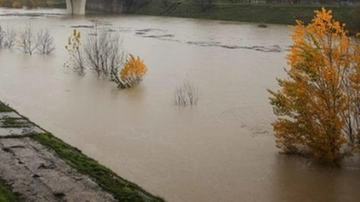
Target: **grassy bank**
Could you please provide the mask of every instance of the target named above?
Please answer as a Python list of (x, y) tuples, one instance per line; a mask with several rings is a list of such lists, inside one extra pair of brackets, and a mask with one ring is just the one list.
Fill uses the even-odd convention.
[[(80, 172), (91, 177), (99, 186), (113, 195), (117, 199), (122, 202), (163, 202), (165, 199), (153, 195), (148, 192), (137, 185), (126, 180), (104, 166), (100, 164), (95, 160), (90, 158), (85, 155), (78, 149), (64, 142), (47, 131), (47, 133), (26, 135), (26, 136), (30, 137), (36, 141), (54, 151), (57, 155), (71, 166)], [(0, 202), (6, 202), (17, 201), (16, 195), (10, 191), (10, 189), (0, 180)], [(0, 112), (17, 112), (10, 107), (0, 102)], [(3, 128), (10, 127), (15, 128), (19, 125), (14, 124), (12, 119), (7, 120), (5, 117)], [(21, 138), (25, 136), (8, 136), (2, 138)], [(21, 119), (29, 120), (25, 116)]]
[[(282, 24), (293, 25), (296, 18), (305, 22), (309, 22), (314, 16), (314, 10), (319, 9), (324, 6), (321, 5), (293, 5), (259, 4), (247, 4), (231, 3), (230, 1), (220, 0), (210, 9), (203, 11), (201, 9), (198, 5), (194, 4), (192, 0), (186, 0), (181, 3), (177, 3), (180, 1), (168, 1), (167, 5), (165, 5), (164, 0), (153, 0), (148, 4), (139, 10), (138, 10), (137, 14), (164, 16), (184, 17), (191, 18), (211, 19), (220, 20), (234, 21), (259, 23)], [(333, 10), (334, 18), (341, 22), (346, 22), (350, 27), (354, 23), (351, 16), (354, 9), (353, 7), (342, 7), (335, 5), (325, 5), (324, 7)]]
[(0, 112), (10, 112), (15, 111), (9, 107), (1, 102), (0, 103)]
[(0, 179), (0, 202), (15, 202), (19, 201), (16, 195), (17, 194), (14, 194), (6, 184)]

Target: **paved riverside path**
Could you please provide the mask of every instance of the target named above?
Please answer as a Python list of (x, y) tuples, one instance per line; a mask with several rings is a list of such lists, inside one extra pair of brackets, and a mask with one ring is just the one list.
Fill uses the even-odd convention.
[(0, 178), (10, 185), (13, 192), (18, 193), (21, 201), (48, 202), (54, 201), (83, 202), (100, 202), (104, 201), (109, 202), (116, 201), (112, 195), (104, 191), (89, 177), (78, 172), (59, 158), (55, 152), (47, 148), (28, 136), (44, 133), (46, 132), (15, 112), (0, 112)]

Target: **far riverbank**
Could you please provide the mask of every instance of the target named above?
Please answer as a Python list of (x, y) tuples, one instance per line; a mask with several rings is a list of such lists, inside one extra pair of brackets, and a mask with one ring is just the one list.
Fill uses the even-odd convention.
[[(348, 29), (355, 30), (356, 25), (357, 23), (353, 13), (355, 10), (355, 6), (323, 5), (299, 5), (277, 4), (251, 4), (233, 3), (229, 1), (220, 0), (215, 3), (209, 9), (202, 10), (201, 6), (194, 4), (192, 0), (178, 1), (154, 0), (143, 7), (136, 12), (138, 14), (149, 15), (194, 18), (219, 20), (243, 22), (248, 22), (266, 24), (278, 24), (291, 25), (295, 24), (295, 20), (300, 20), (306, 23), (311, 21), (314, 15), (314, 11), (322, 8), (323, 7), (333, 10), (334, 18), (342, 23), (346, 23)], [(206, 5), (208, 1), (204, 1)]]

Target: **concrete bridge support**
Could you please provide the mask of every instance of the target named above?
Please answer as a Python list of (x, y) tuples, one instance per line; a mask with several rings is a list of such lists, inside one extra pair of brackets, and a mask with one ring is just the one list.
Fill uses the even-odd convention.
[(85, 13), (86, 0), (66, 0), (66, 5), (68, 15), (69, 14), (82, 15), (86, 14)]

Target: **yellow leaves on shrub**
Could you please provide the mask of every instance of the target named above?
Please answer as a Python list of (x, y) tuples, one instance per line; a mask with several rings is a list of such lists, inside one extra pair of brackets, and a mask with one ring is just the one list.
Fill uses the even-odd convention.
[(353, 42), (347, 35), (347, 31), (344, 29), (345, 25), (333, 20), (332, 11), (323, 8), (315, 13), (315, 17), (310, 24), (304, 25), (301, 21), (297, 21), (292, 35), (293, 44), (287, 57), (290, 68), (287, 72), (288, 79), (278, 79), (281, 90), (275, 91), (268, 90), (272, 96), (270, 100), (275, 114), (279, 118), (272, 124), (275, 134), (277, 147), (289, 152), (307, 154), (319, 159), (331, 161), (335, 161), (352, 154), (354, 146), (359, 141), (360, 121), (360, 109), (357, 104), (360, 100), (360, 46)]
[(67, 44), (65, 46), (66, 50), (67, 50), (70, 57), (68, 61), (65, 64), (66, 67), (72, 66), (76, 72), (80, 75), (85, 75), (85, 60), (82, 52), (81, 41), (81, 36), (80, 32), (75, 29), (73, 29), (73, 30), (69, 37), (68, 38)]
[(81, 36), (80, 32), (75, 29), (73, 29), (73, 34), (69, 37), (68, 38), (68, 42), (66, 46), (65, 47), (68, 51), (72, 51), (78, 48), (79, 48), (81, 40)]
[(80, 32), (75, 29), (73, 29), (73, 33), (72, 37), (73, 37), (79, 42), (81, 38), (81, 36)]
[(147, 68), (144, 62), (138, 57), (134, 57), (134, 56), (130, 54), (130, 57), (124, 65), (122, 70), (120, 71), (119, 76), (120, 77), (115, 77), (115, 82), (118, 83), (119, 88), (129, 88), (136, 85), (141, 81), (143, 76), (147, 73)]
[(135, 77), (140, 78), (144, 76), (147, 71), (147, 68), (144, 62), (138, 57), (135, 58), (134, 56), (130, 54), (130, 59), (125, 63), (123, 68), (120, 72), (120, 78), (123, 80), (125, 80), (129, 78), (130, 77)]

